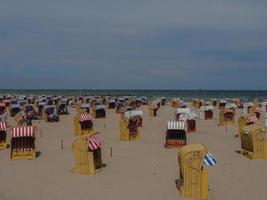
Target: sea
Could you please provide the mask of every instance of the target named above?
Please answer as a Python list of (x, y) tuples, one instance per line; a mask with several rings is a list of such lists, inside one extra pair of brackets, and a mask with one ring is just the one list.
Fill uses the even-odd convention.
[(224, 98), (228, 99), (235, 98), (240, 98), (246, 101), (251, 101), (256, 98), (262, 100), (267, 98), (267, 90), (97, 90), (75, 89), (77, 90), (71, 89), (61, 89), (63, 90), (57, 89), (53, 90), (49, 89), (39, 89), (41, 90), (33, 89), (0, 89), (0, 96), (11, 94), (9, 95), (49, 95), (72, 96), (87, 96), (95, 95), (99, 96), (103, 95), (118, 96), (134, 96), (138, 97), (145, 96), (149, 99), (156, 97), (165, 97), (168, 99), (174, 97), (178, 97), (183, 99), (186, 101), (190, 101), (194, 98), (199, 98), (207, 100), (214, 98), (220, 99)]

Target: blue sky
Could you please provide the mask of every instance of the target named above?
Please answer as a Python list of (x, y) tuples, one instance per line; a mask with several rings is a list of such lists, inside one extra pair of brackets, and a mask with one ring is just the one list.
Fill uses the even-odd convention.
[(36, 89), (40, 88), (53, 89), (67, 88), (72, 89), (78, 88), (97, 89), (248, 89), (267, 89), (267, 1), (259, 0), (137, 0), (47, 0), (43, 1), (31, 0), (2, 0), (0, 4), (0, 88), (29, 88)]

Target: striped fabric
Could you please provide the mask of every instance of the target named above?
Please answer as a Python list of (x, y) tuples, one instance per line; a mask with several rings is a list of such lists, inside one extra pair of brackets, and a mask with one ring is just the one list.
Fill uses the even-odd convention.
[(257, 121), (257, 117), (255, 116), (248, 116), (247, 119), (247, 123), (256, 123)]
[(7, 126), (6, 122), (0, 122), (0, 131), (6, 131), (7, 130)]
[(185, 130), (186, 128), (186, 123), (183, 121), (169, 121), (167, 125), (167, 129), (170, 130)]
[(12, 138), (21, 137), (35, 137), (35, 131), (34, 127), (30, 126), (25, 126), (27, 127), (13, 127), (11, 131), (11, 136)]
[(88, 146), (90, 150), (95, 150), (99, 148), (101, 148), (101, 147), (103, 143), (103, 139), (100, 135), (99, 133), (95, 133), (97, 134), (93, 134), (89, 139), (89, 143)]
[(92, 121), (93, 119), (92, 115), (90, 114), (81, 114), (80, 118), (80, 122), (88, 121)]
[(205, 156), (204, 161), (203, 161), (206, 166), (212, 166), (216, 165), (217, 162), (216, 161), (213, 155), (209, 152), (207, 152)]

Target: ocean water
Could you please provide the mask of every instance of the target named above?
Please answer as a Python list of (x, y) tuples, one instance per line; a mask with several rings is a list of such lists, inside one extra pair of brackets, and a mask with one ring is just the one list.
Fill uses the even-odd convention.
[(142, 96), (146, 96), (150, 99), (153, 97), (165, 97), (167, 98), (178, 97), (182, 98), (186, 100), (190, 100), (194, 98), (208, 99), (215, 98), (234, 98), (236, 97), (244, 99), (246, 101), (252, 101), (255, 97), (261, 100), (267, 98), (267, 90), (29, 90), (25, 89), (9, 90), (4, 90), (0, 90), (0, 95), (6, 95), (8, 94), (21, 95), (21, 94), (26, 95), (73, 95), (77, 96), (82, 95), (117, 95)]

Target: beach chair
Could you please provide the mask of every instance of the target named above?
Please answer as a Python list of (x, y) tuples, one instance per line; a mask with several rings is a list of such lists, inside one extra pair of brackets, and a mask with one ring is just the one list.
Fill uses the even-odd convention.
[(108, 108), (111, 109), (115, 109), (116, 107), (116, 100), (114, 99), (110, 99), (108, 103)]
[(103, 143), (103, 139), (100, 135), (99, 133), (95, 133), (91, 135), (90, 136), (86, 135), (79, 137), (75, 139), (72, 145), (72, 149), (74, 154), (75, 164), (75, 168), (74, 166), (73, 172), (80, 175), (95, 175), (95, 173), (101, 170), (103, 166), (102, 160), (101, 149)]
[(60, 102), (57, 107), (57, 111), (58, 115), (68, 115), (69, 114), (67, 104), (67, 102)]
[(219, 106), (218, 105), (218, 100), (216, 99), (212, 99), (212, 105), (215, 107)]
[(181, 148), (179, 152), (178, 159), (179, 164), (180, 168), (180, 176), (176, 183), (178, 189), (182, 198), (185, 199), (204, 200), (208, 200), (208, 188), (209, 190), (208, 181), (208, 171), (204, 168), (203, 163), (207, 166), (215, 166), (216, 162), (213, 156), (210, 154), (205, 146), (201, 144), (194, 144), (192, 145), (188, 145)]
[(140, 112), (127, 111), (125, 114), (124, 118), (120, 120), (120, 141), (129, 141), (138, 140), (140, 137), (140, 118), (142, 113)]
[(228, 102), (227, 100), (223, 99), (222, 98), (219, 102), (219, 109), (224, 109), (226, 105)]
[(169, 121), (167, 124), (166, 139), (165, 144), (165, 148), (169, 148), (167, 149), (174, 148), (181, 148), (181, 147), (186, 145), (187, 143), (186, 128), (187, 130), (186, 123), (183, 121)]
[(127, 110), (124, 114), (124, 118), (126, 118), (127, 122), (130, 118), (134, 117), (138, 119), (138, 127), (143, 127), (143, 118), (142, 120), (143, 116), (143, 111), (141, 110)]
[(6, 144), (7, 134), (7, 124), (4, 122), (0, 121), (0, 150), (7, 148), (7, 142)]
[(161, 97), (161, 105), (164, 106), (167, 104), (167, 100), (166, 97)]
[(213, 119), (213, 113), (214, 107), (212, 106), (204, 106), (200, 107), (200, 119), (208, 120)]
[(263, 101), (265, 102), (262, 102), (261, 107), (262, 107), (262, 111), (265, 112), (267, 112), (267, 101)]
[(2, 115), (3, 114), (5, 109), (6, 109), (6, 104), (4, 102), (0, 102), (0, 115)]
[(175, 114), (176, 120), (178, 121), (181, 114), (186, 113), (190, 113), (190, 108), (177, 108)]
[(92, 134), (93, 132), (93, 118), (91, 114), (83, 112), (84, 113), (77, 113), (74, 119), (75, 136), (79, 136)]
[(44, 108), (44, 115), (43, 117), (46, 122), (59, 122), (59, 116), (56, 110), (56, 106), (54, 105), (46, 105)]
[(151, 117), (156, 117), (157, 116), (157, 112), (159, 108), (157, 103), (153, 102), (152, 103), (148, 105), (149, 115)]
[(244, 127), (240, 137), (241, 139), (241, 154), (251, 159), (267, 159), (267, 146), (266, 129), (264, 126), (256, 124), (252, 124)]
[(223, 109), (220, 109), (219, 116), (219, 121), (218, 125), (221, 126), (223, 126), (234, 125), (235, 121), (234, 118), (235, 120), (235, 111), (237, 107), (236, 104), (232, 103), (227, 103)]
[(37, 120), (38, 118), (38, 114), (34, 105), (32, 104), (27, 104), (26, 106), (25, 104), (24, 111), (26, 115), (26, 118), (29, 120)]
[(256, 115), (243, 115), (241, 116), (240, 116), (238, 121), (239, 129), (239, 135), (235, 135), (237, 136), (241, 136), (241, 135), (243, 132), (244, 127), (250, 125), (254, 124), (256, 123), (258, 119), (257, 119)]
[(36, 157), (35, 144), (35, 127), (31, 126), (25, 126), (23, 127), (13, 127), (11, 130), (11, 159), (14, 160), (26, 160), (33, 159)]
[(95, 105), (93, 108), (93, 114), (94, 118), (105, 118), (106, 116), (106, 106), (104, 105)]
[(13, 117), (18, 113), (20, 112), (21, 108), (22, 107), (18, 104), (10, 104), (10, 108), (9, 112), (11, 117)]
[(184, 121), (186, 123), (187, 127), (187, 133), (192, 133), (196, 132), (196, 120), (198, 117), (196, 113), (191, 111), (188, 113), (183, 113), (180, 115), (178, 120), (180, 121)]
[(243, 113), (246, 114), (251, 115), (255, 115), (256, 108), (254, 104), (251, 102), (246, 102), (248, 103), (244, 103), (243, 106)]

